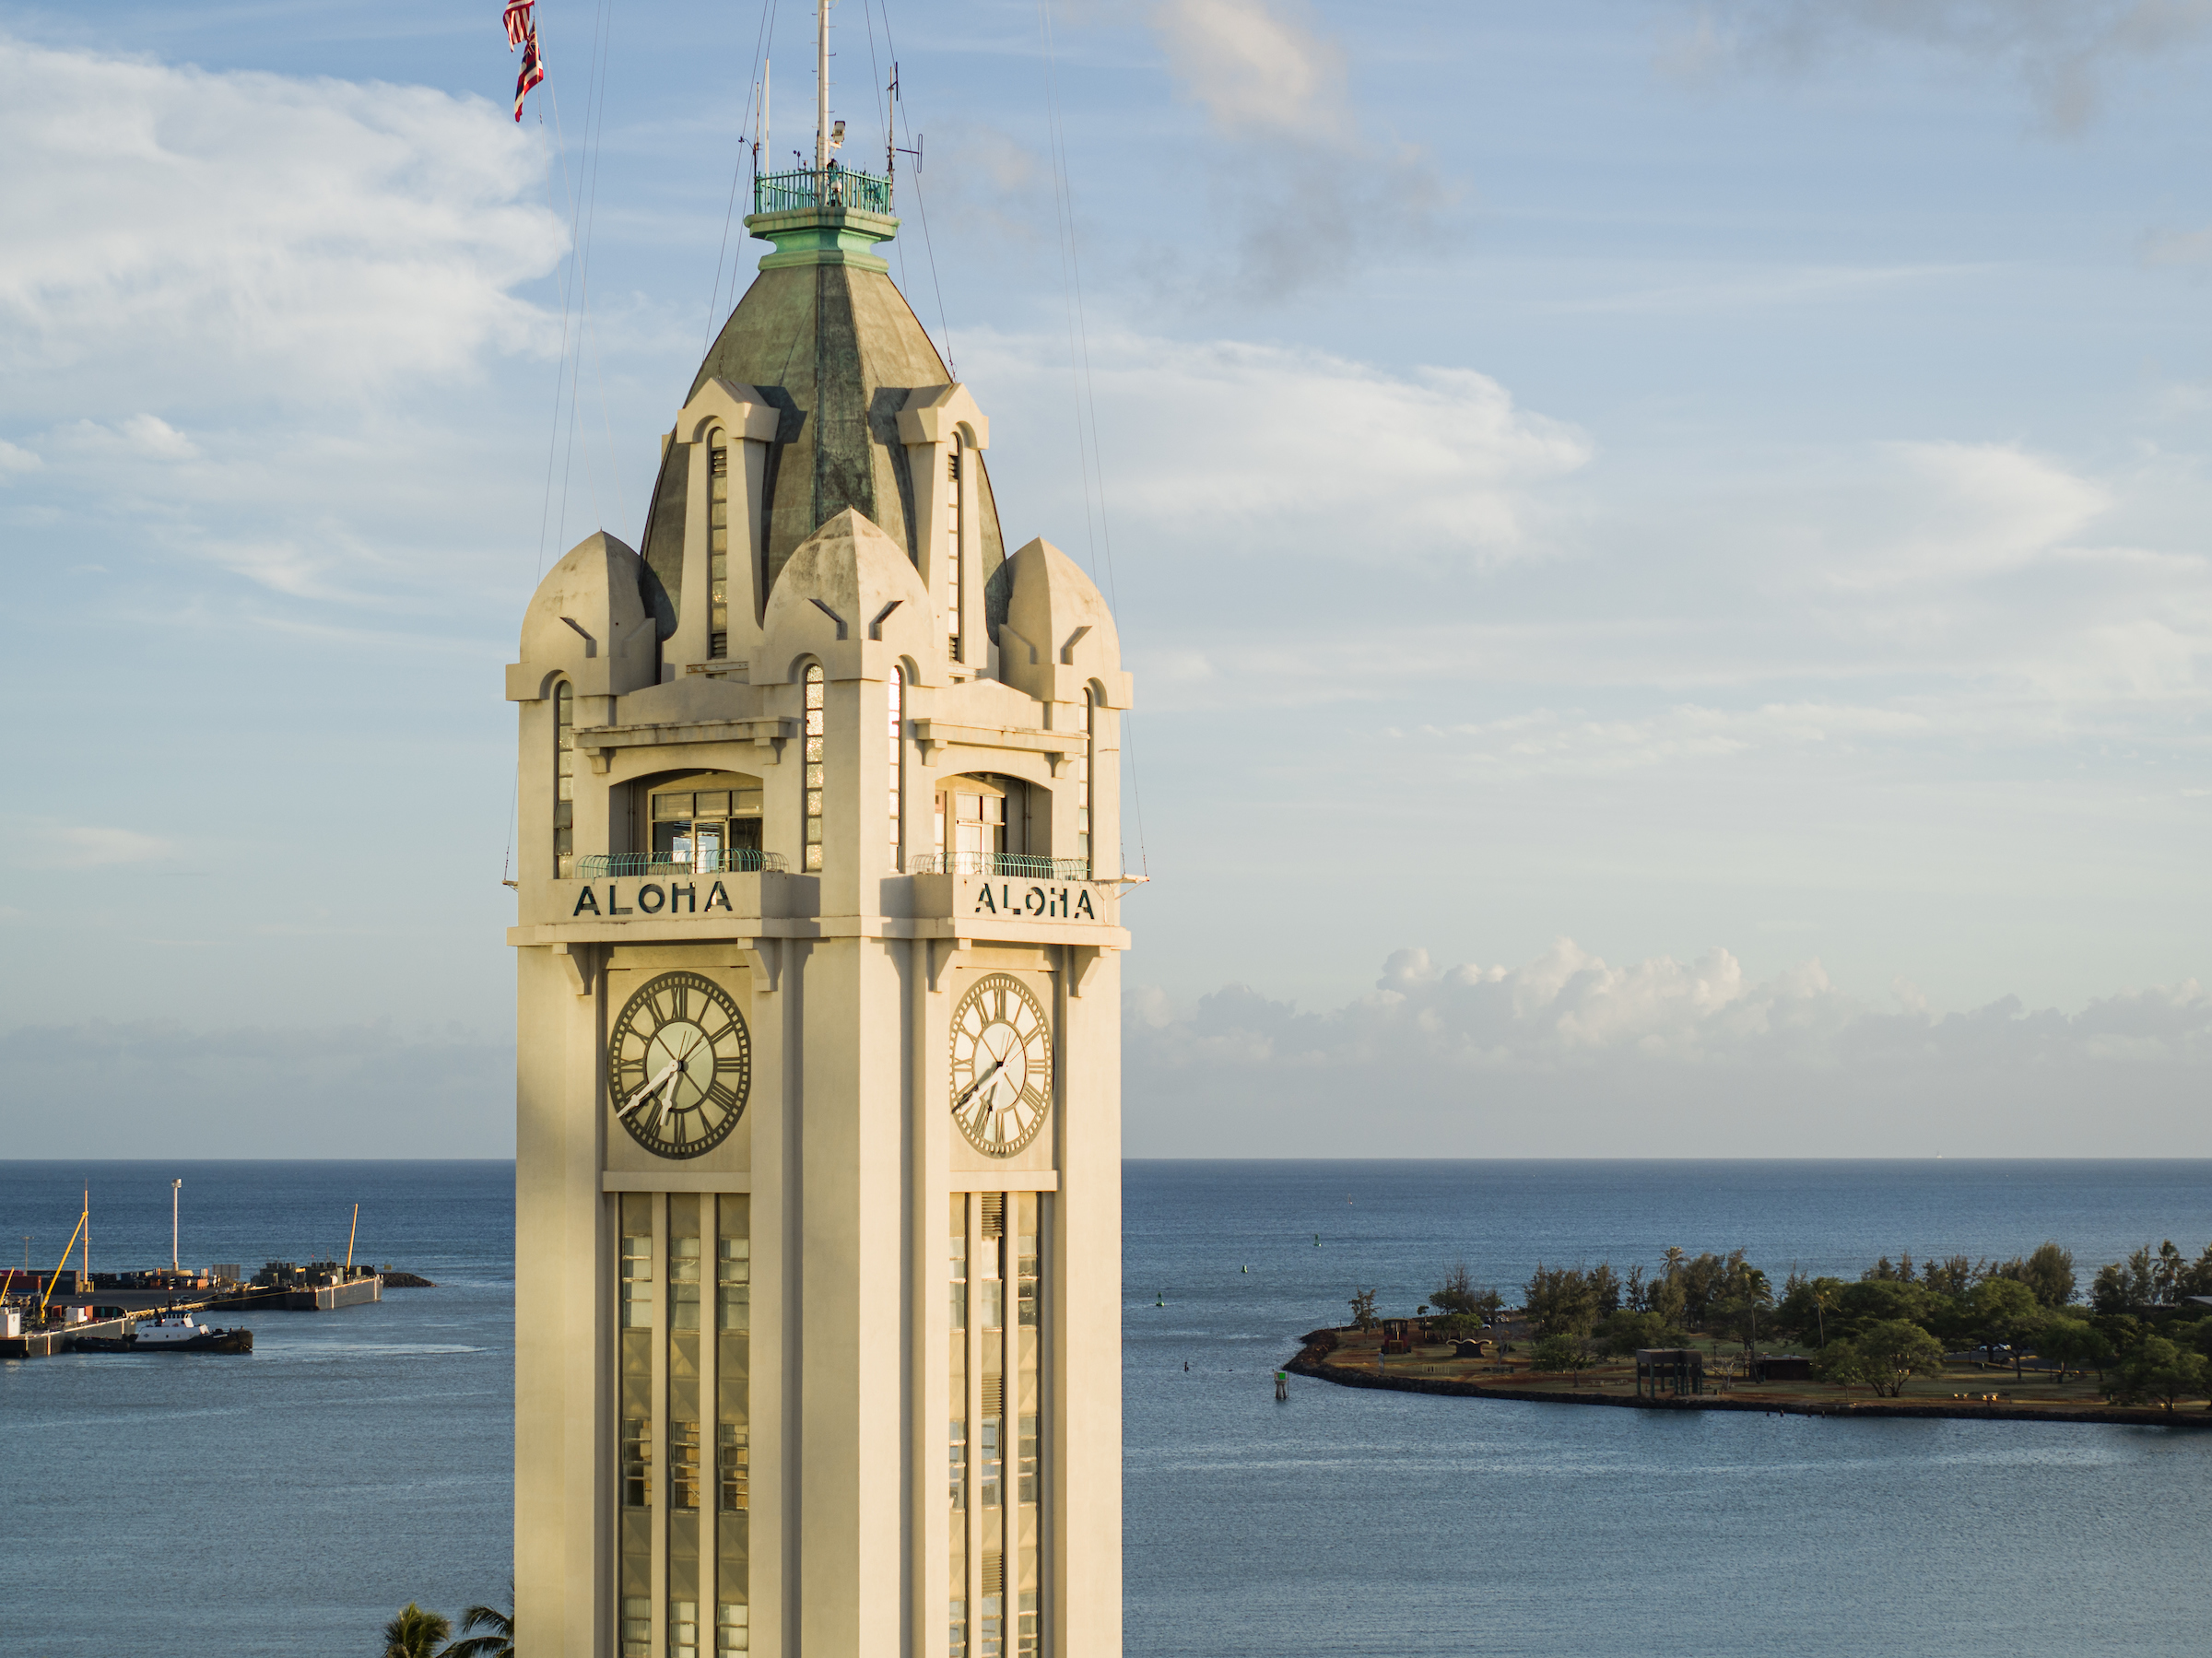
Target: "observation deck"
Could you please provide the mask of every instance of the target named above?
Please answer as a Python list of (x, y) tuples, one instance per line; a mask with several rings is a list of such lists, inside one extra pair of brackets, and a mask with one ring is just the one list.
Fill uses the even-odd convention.
[(893, 184), (892, 177), (842, 168), (833, 162), (821, 169), (803, 168), (754, 175), (753, 210), (744, 220), (751, 235), (774, 243), (776, 251), (759, 260), (761, 271), (803, 265), (847, 265), (883, 273), (888, 265), (869, 249), (895, 236), (900, 221), (892, 214)]

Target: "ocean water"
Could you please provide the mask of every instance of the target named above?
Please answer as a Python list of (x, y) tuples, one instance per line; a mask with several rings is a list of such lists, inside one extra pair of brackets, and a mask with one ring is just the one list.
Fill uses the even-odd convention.
[[(2212, 1432), (2025, 1424), (1844, 1423), (1744, 1415), (1679, 1416), (1375, 1393), (1299, 1381), (1277, 1405), (1271, 1376), (1305, 1328), (1338, 1321), (1353, 1287), (1378, 1286), (1385, 1308), (1411, 1308), (1454, 1261), (1509, 1287), (1539, 1259), (1654, 1263), (1665, 1247), (1745, 1249), (1769, 1269), (1854, 1272), (1878, 1253), (2011, 1255), (2055, 1237), (2083, 1270), (2167, 1236), (2193, 1253), (2212, 1235), (2212, 1163), (1926, 1163), (1133, 1162), (1126, 1170), (1126, 1651), (1135, 1655), (1277, 1653), (1315, 1643), (1359, 1654), (1570, 1653), (1624, 1644), (1652, 1654), (1994, 1654), (2057, 1645), (2148, 1654), (2201, 1652), (2212, 1639), (2202, 1563), (2212, 1552)], [(424, 1274), (441, 1286), (336, 1314), (252, 1314), (257, 1352), (239, 1361), (85, 1356), (0, 1364), (0, 1649), (31, 1658), (143, 1651), (183, 1657), (372, 1652), (377, 1626), (409, 1598), (448, 1611), (506, 1593), (512, 1455), (512, 1165), (498, 1163), (0, 1164), (0, 1245), (27, 1232), (49, 1266), (91, 1184), (96, 1269), (167, 1260), (170, 1179), (183, 1177), (183, 1256), (194, 1263), (342, 1254), (353, 1203), (362, 1205), (358, 1256)]]

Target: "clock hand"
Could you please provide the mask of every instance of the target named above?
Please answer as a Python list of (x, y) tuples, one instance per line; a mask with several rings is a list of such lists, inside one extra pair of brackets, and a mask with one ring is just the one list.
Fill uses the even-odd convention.
[(668, 1070), (666, 1086), (663, 1093), (661, 1108), (655, 1121), (656, 1131), (664, 1124), (669, 1111), (672, 1108), (677, 1084), (683, 1078), (684, 1073), (678, 1062), (671, 1064)]
[(969, 1099), (1004, 1066), (1006, 1062), (1005, 1058), (1001, 1058), (988, 1070), (975, 1079), (954, 1102), (952, 1110), (956, 1114), (964, 1108)]
[(664, 1071), (641, 1086), (617, 1111), (618, 1117), (625, 1116), (633, 1110), (654, 1090), (662, 1086), (678, 1067), (677, 1062), (672, 1061)]

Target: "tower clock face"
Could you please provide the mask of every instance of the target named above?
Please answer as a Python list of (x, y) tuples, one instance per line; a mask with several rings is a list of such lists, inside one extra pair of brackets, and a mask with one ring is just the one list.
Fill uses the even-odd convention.
[(1052, 1097), (1052, 1032), (1044, 1007), (1025, 983), (1012, 975), (993, 973), (978, 979), (961, 998), (953, 1014), (951, 1038), (951, 1111), (963, 1135), (978, 1149), (991, 1156), (1007, 1157), (1029, 1146), (1041, 1128)]
[(747, 1101), (750, 1077), (749, 1032), (735, 1001), (719, 985), (700, 974), (680, 971), (655, 976), (629, 998), (610, 1034), (608, 1064), (610, 1105), (616, 1117), (640, 1145), (665, 1158), (694, 1158), (720, 1144), (735, 1125)]

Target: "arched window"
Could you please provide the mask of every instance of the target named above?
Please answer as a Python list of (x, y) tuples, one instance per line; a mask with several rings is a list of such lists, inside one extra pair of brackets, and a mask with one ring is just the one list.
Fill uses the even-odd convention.
[(553, 806), (553, 847), (556, 878), (567, 878), (573, 874), (574, 859), (573, 834), (573, 777), (574, 751), (572, 684), (565, 679), (557, 684), (553, 696), (555, 725), (555, 786)]
[(823, 867), (824, 737), (826, 726), (825, 673), (820, 664), (810, 664), (805, 672), (805, 780), (804, 869), (818, 872)]
[(728, 629), (729, 452), (726, 433), (717, 429), (710, 435), (708, 453), (709, 657), (718, 659), (726, 658)]
[(1095, 747), (1095, 697), (1087, 687), (1083, 693), (1081, 721), (1084, 740), (1082, 752), (1077, 762), (1076, 788), (1077, 799), (1077, 856), (1088, 862), (1091, 856), (1091, 794), (1092, 762)]
[(892, 872), (900, 871), (901, 861), (904, 793), (904, 751), (902, 740), (903, 676), (900, 667), (892, 667), (887, 688), (888, 719), (888, 849)]
[(962, 660), (961, 609), (962, 531), (962, 441), (956, 431), (947, 449), (947, 563), (946, 586), (948, 659), (955, 661)]

